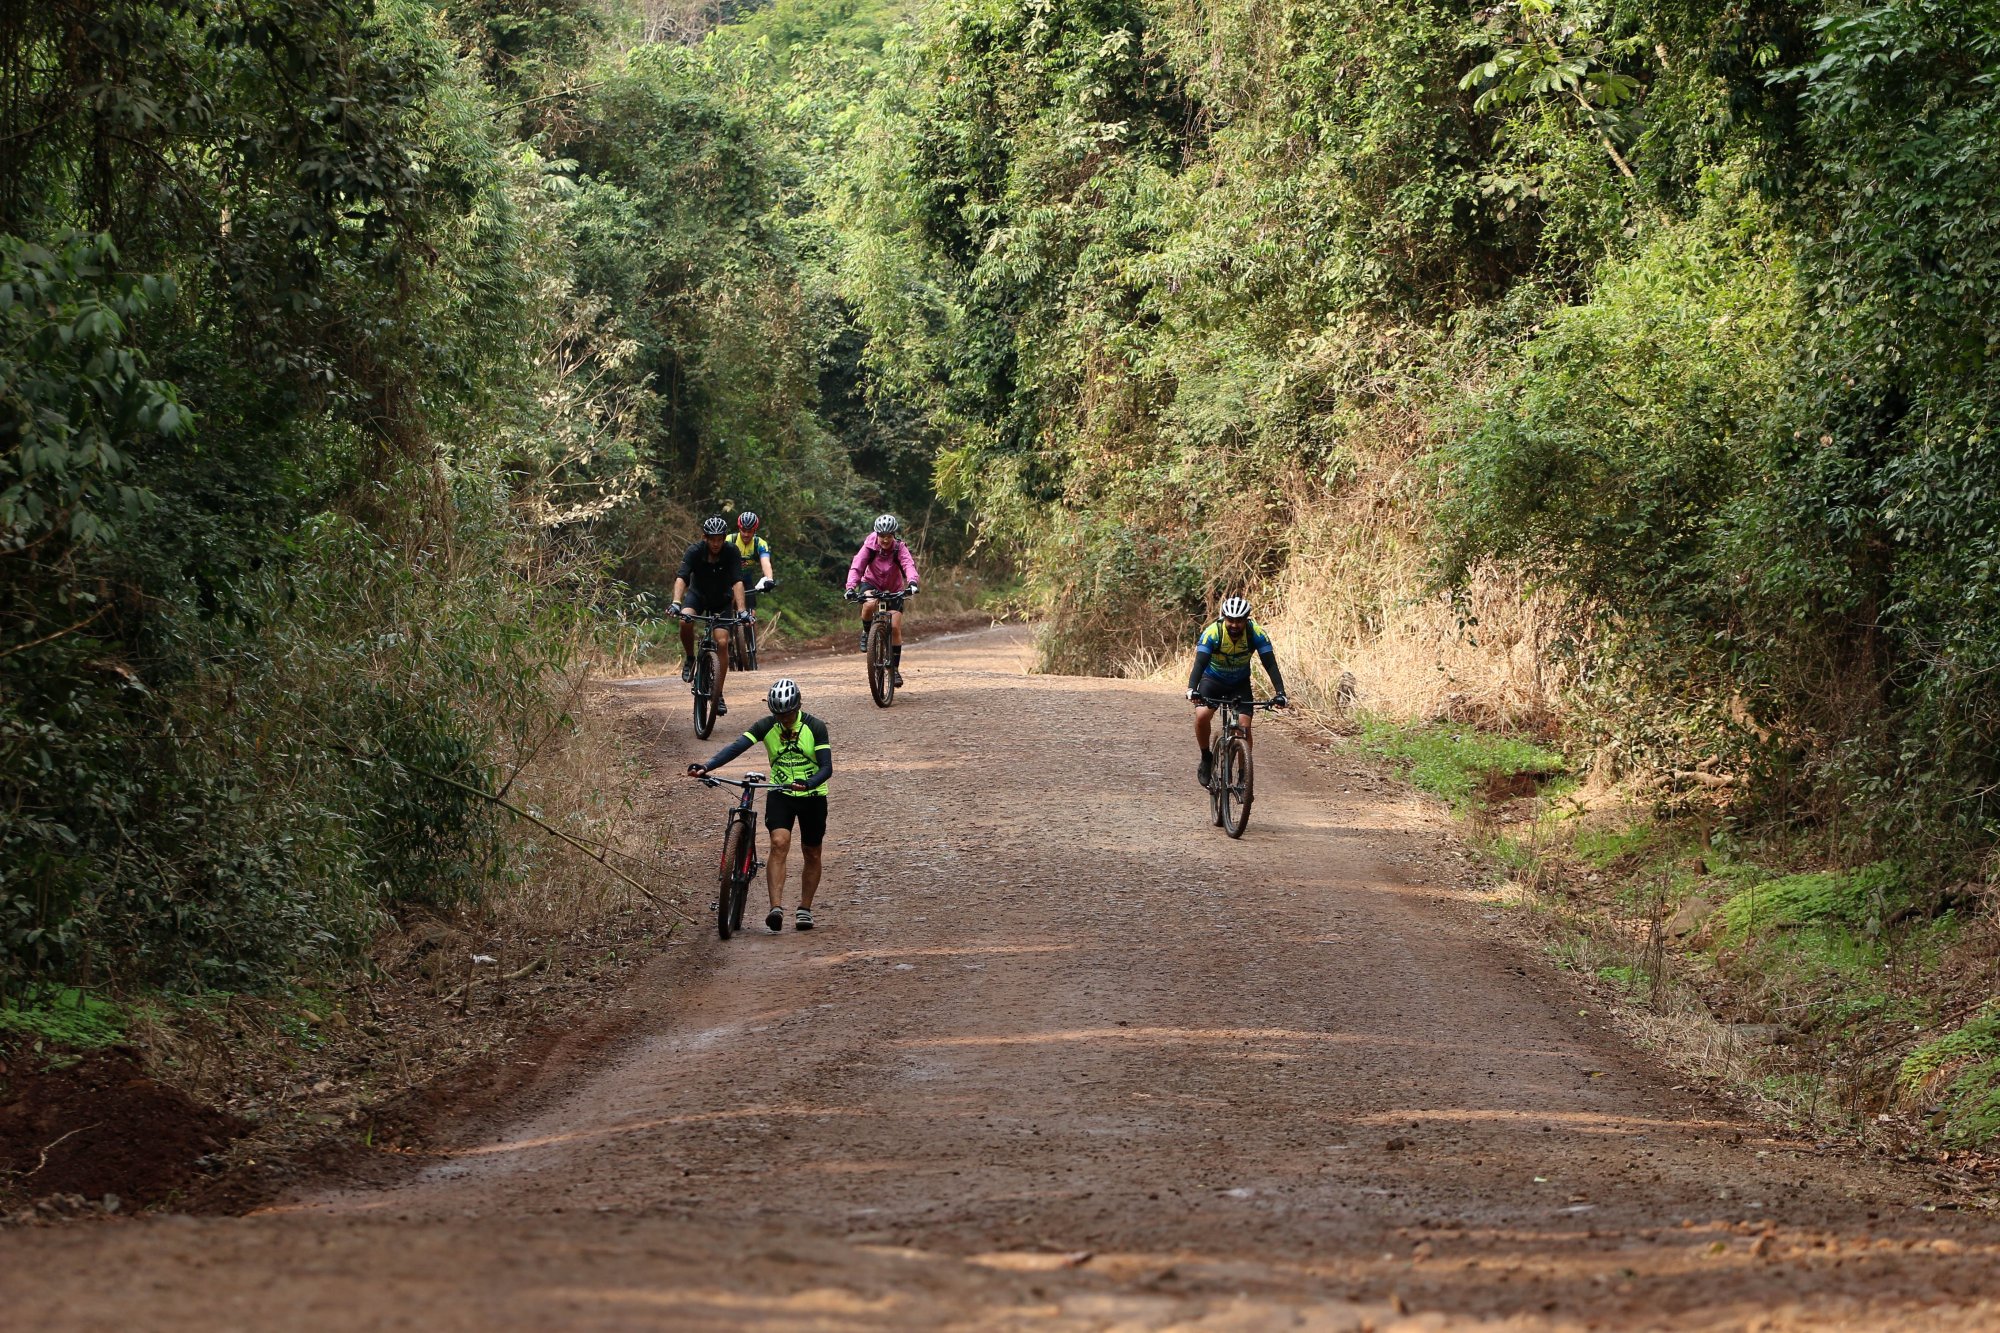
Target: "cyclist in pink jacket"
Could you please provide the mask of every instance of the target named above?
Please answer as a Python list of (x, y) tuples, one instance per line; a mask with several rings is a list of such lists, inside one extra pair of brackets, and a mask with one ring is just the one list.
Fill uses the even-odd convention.
[[(877, 593), (918, 592), (918, 571), (908, 545), (899, 539), (899, 521), (891, 514), (882, 514), (874, 520), (873, 533), (865, 539), (852, 561), (847, 580), (846, 595), (851, 599), (859, 598), (862, 602), (861, 646), (865, 652), (869, 625), (878, 610)], [(891, 665), (895, 685), (900, 688), (904, 683), (900, 668), (902, 645), (902, 612), (891, 611), (892, 636)]]

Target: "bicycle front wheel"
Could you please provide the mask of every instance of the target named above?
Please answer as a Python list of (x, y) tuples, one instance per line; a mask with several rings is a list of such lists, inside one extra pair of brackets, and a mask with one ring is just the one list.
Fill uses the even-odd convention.
[(754, 836), (746, 822), (732, 817), (726, 829), (718, 878), (717, 899), (717, 926), (719, 938), (726, 941), (740, 925), (742, 903), (748, 889), (741, 872), (752, 852), (750, 839)]
[(886, 612), (879, 612), (872, 623), (868, 639), (867, 660), (868, 678), (872, 697), (879, 707), (886, 708), (892, 705), (895, 689), (892, 665), (891, 629)]
[(693, 685), (693, 702), (695, 731), (698, 738), (708, 738), (716, 722), (715, 703), (715, 680), (718, 664), (716, 652), (712, 645), (706, 645), (700, 650)]
[(1253, 772), (1250, 746), (1242, 736), (1233, 736), (1227, 741), (1224, 748), (1222, 771), (1219, 775), (1224, 828), (1231, 838), (1240, 838), (1247, 827), (1253, 796)]
[(1211, 760), (1209, 781), (1206, 788), (1210, 804), (1210, 817), (1214, 826), (1221, 827), (1224, 823), (1223, 792), (1223, 745), (1212, 743), (1209, 752)]

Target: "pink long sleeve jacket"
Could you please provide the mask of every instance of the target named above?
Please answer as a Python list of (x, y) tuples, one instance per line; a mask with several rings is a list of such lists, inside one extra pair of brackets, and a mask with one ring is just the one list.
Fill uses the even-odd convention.
[(870, 533), (852, 560), (847, 581), (847, 590), (852, 591), (863, 582), (883, 592), (898, 592), (905, 584), (919, 582), (918, 571), (907, 542), (897, 541), (894, 553), (883, 550), (879, 534)]

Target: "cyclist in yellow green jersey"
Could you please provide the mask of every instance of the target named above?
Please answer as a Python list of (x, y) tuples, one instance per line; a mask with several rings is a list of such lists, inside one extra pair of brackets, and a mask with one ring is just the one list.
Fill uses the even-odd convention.
[[(1251, 666), (1253, 658), (1260, 660), (1273, 687), (1276, 706), (1283, 707), (1289, 702), (1270, 638), (1251, 617), (1249, 602), (1241, 596), (1231, 596), (1221, 604), (1219, 618), (1205, 627), (1199, 638), (1187, 689), (1188, 699), (1249, 701), (1253, 696)], [(1196, 711), (1195, 734), (1201, 754), (1197, 780), (1205, 787), (1211, 781), (1213, 760), (1209, 748), (1215, 704), (1203, 701)], [(1247, 715), (1242, 718), (1247, 744), (1251, 719)]]
[(766, 747), (771, 781), (784, 787), (767, 796), (765, 820), (768, 833), (767, 883), (771, 905), (765, 924), (773, 933), (783, 930), (783, 896), (795, 823), (802, 849), (801, 894), (794, 925), (799, 931), (814, 929), (812, 906), (821, 878), (823, 845), (828, 816), (827, 791), (833, 768), (830, 732), (824, 720), (802, 711), (802, 693), (793, 679), (780, 678), (767, 691), (769, 714), (703, 764), (689, 764), (688, 775), (697, 778), (732, 761), (759, 741)]
[(758, 533), (761, 519), (757, 513), (747, 510), (740, 513), (737, 520), (737, 532), (729, 541), (735, 546), (746, 569), (755, 561), (761, 568), (761, 580), (753, 581), (746, 575), (744, 582), (747, 608), (754, 611), (757, 603), (757, 593), (769, 589), (775, 582), (769, 545)]

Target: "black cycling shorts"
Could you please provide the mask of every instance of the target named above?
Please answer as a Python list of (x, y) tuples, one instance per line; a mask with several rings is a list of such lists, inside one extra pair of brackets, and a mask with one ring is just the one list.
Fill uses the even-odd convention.
[(735, 611), (733, 585), (725, 588), (719, 597), (705, 598), (701, 589), (691, 585), (685, 591), (682, 602), (684, 608), (697, 614), (729, 614)]
[(772, 791), (767, 798), (765, 823), (768, 829), (792, 829), (795, 821), (798, 826), (798, 840), (803, 847), (816, 848), (823, 844), (828, 819), (828, 799), (826, 795), (804, 796), (781, 791)]
[(1205, 675), (1197, 686), (1198, 693), (1213, 699), (1234, 700), (1248, 703), (1254, 699), (1253, 682), (1248, 678), (1234, 685), (1217, 681)]

